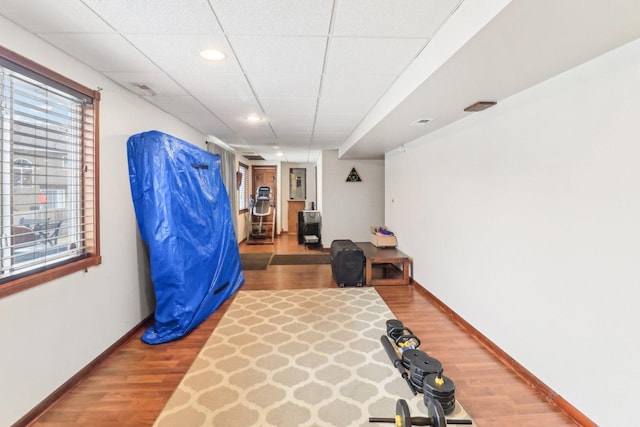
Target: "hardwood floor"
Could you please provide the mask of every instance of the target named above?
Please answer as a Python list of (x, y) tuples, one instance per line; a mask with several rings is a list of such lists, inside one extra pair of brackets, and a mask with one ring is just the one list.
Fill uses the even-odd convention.
[[(484, 347), (465, 332), (421, 291), (412, 286), (381, 286), (375, 287), (398, 319), (402, 320), (423, 342), (421, 348), (440, 360), (446, 368), (446, 375), (453, 379), (456, 385), (456, 396), (479, 426), (570, 426), (576, 424), (511, 370), (505, 366)], [(39, 426), (150, 426), (159, 413), (231, 302), (231, 299), (189, 335), (175, 342), (154, 346), (144, 344), (140, 339), (141, 331), (123, 345), (74, 388), (30, 425)], [(245, 272), (246, 280), (243, 290), (267, 289), (322, 288), (336, 286), (332, 279), (330, 265), (305, 265), (301, 266), (269, 266), (267, 270)], [(296, 235), (282, 235), (274, 245), (240, 245), (241, 252), (299, 253), (311, 251), (297, 244)]]

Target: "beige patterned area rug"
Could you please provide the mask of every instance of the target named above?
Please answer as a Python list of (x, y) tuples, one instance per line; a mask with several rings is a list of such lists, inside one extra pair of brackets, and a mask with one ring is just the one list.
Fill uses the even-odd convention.
[[(426, 409), (421, 394), (413, 396), (406, 383), (391, 363), (380, 342), (380, 338), (386, 331), (385, 321), (394, 317), (375, 289), (358, 288), (260, 291), (240, 291), (154, 424), (159, 427), (190, 426), (241, 427), (254, 426), (381, 426), (390, 424), (369, 424), (368, 417), (394, 417), (397, 398), (408, 400), (412, 416), (426, 416)], [(457, 404), (451, 418), (468, 418), (461, 405)]]

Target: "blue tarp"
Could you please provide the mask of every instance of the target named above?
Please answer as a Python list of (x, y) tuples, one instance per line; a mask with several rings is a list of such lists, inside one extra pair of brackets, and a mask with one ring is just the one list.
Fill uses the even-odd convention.
[(156, 299), (155, 322), (142, 336), (142, 340), (150, 344), (159, 344), (180, 338), (193, 329), (210, 315), (244, 283), (237, 241), (231, 215), (229, 199), (220, 174), (220, 157), (177, 138), (157, 131), (150, 131), (131, 136), (127, 143), (128, 162), (132, 197), (140, 234), (149, 249), (151, 273)]

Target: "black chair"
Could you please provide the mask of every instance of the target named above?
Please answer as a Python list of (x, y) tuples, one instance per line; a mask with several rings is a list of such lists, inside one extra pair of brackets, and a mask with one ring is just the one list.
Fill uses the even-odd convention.
[(57, 244), (57, 242), (63, 221), (58, 221), (60, 222), (57, 222), (52, 233), (46, 237), (47, 244), (48, 243), (52, 245), (52, 246)]

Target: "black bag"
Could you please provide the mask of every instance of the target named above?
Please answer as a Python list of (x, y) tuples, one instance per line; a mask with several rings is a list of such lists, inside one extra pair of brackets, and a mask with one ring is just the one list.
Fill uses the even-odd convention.
[(334, 240), (331, 244), (331, 253), (330, 258), (333, 277), (335, 281), (340, 287), (349, 286), (362, 286), (364, 283), (364, 267), (365, 259), (363, 250), (350, 240)]

